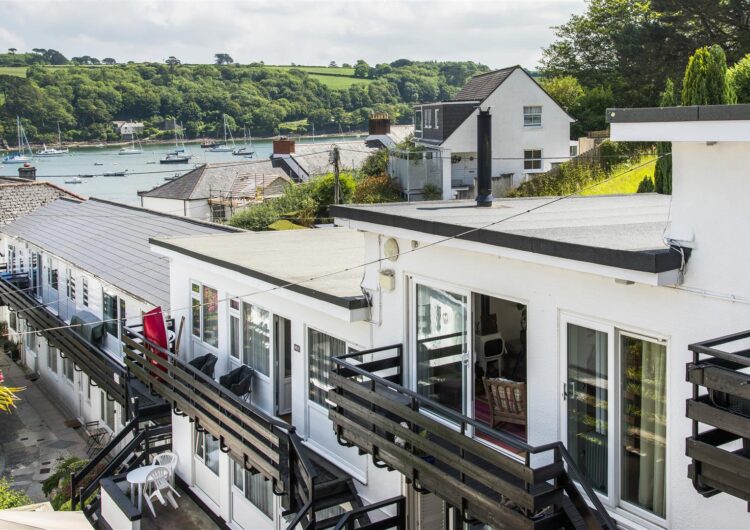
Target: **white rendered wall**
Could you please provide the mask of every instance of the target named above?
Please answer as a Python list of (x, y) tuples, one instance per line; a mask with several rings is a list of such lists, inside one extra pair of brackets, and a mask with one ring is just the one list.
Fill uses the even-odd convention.
[[(523, 175), (534, 171), (524, 170), (523, 163), (524, 150), (533, 149), (542, 149), (542, 169), (535, 172), (550, 170), (552, 162), (561, 162), (567, 160), (569, 156), (571, 118), (523, 71), (516, 69), (501, 86), (482, 103), (482, 109), (490, 108), (492, 117), (492, 175), (497, 176), (504, 173), (514, 173), (514, 187), (523, 182)], [(455, 153), (477, 153), (477, 140), (476, 117), (479, 111), (475, 110), (453, 133), (443, 146)], [(523, 106), (542, 106), (542, 127), (524, 127)]]
[(180, 216), (187, 216), (187, 202), (180, 199), (170, 199), (153, 197), (141, 196), (141, 207), (164, 213)]

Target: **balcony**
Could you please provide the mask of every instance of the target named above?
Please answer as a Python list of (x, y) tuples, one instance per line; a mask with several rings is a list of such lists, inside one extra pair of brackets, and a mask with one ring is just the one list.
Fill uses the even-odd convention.
[[(259, 473), (273, 484), (274, 493), (282, 497), (282, 507), (292, 518), (288, 528), (322, 529), (335, 527), (341, 522), (343, 528), (355, 527), (366, 529), (370, 523), (368, 508), (362, 506), (351, 477), (304, 446), (294, 427), (246, 402), (182, 359), (148, 341), (133, 328), (124, 328), (123, 345), (127, 370), (153, 392), (170, 402), (175, 414), (189, 417), (196, 429), (207, 432), (219, 441), (220, 449), (251, 471)], [(320, 520), (318, 512), (335, 506), (346, 507), (349, 513), (345, 522), (338, 517)], [(386, 525), (372, 528), (405, 528), (397, 516)], [(398, 505), (399, 499), (393, 499), (391, 504)]]
[[(30, 294), (29, 287), (31, 285), (28, 273), (0, 274), (0, 305), (7, 305), (12, 311), (18, 311), (18, 317), (26, 321), (32, 329), (38, 330), (37, 334), (45, 336), (50, 345), (59, 349), (62, 355), (71, 359), (79, 369), (85, 371), (90, 377), (94, 385), (99, 386), (108, 393), (110, 397), (125, 407), (127, 414), (130, 406), (130, 398), (139, 394), (128, 387), (126, 373), (124, 367), (104, 351), (77, 332), (76, 328), (54, 314)], [(141, 395), (143, 407), (156, 404), (146, 395)]]
[[(328, 410), (340, 443), (356, 447), (372, 456), (374, 465), (400, 471), (418, 492), (431, 492), (456, 509), (465, 521), (476, 520), (497, 528), (533, 529), (569, 526), (576, 528), (616, 528), (600, 501), (578, 470), (563, 444), (559, 442), (537, 447), (530, 446), (519, 439), (464, 416), (404, 387), (401, 344), (334, 358), (329, 399), (334, 405)], [(512, 457), (470, 436), (472, 432), (495, 441), (523, 456), (523, 460)], [(545, 460), (546, 464), (531, 466), (533, 455), (535, 460)]]
[(750, 509), (750, 330), (739, 333), (689, 345), (694, 360), (687, 365), (687, 381), (693, 384), (693, 397), (687, 400), (687, 417), (692, 420), (692, 436), (686, 440), (686, 453), (692, 460), (688, 470), (688, 475), (697, 491), (707, 497), (723, 492), (747, 501)]

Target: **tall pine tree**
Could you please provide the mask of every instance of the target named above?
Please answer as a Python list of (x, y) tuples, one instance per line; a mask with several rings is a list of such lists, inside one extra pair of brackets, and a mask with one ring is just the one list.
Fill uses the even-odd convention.
[(682, 105), (712, 105), (732, 103), (734, 98), (731, 87), (727, 79), (727, 66), (725, 53), (719, 45), (699, 48), (689, 60), (684, 77), (681, 98)]

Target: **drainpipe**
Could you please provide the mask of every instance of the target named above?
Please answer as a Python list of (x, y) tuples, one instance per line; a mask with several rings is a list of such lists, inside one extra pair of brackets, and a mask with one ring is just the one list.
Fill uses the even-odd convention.
[(477, 193), (476, 202), (478, 207), (488, 207), (492, 206), (493, 199), (491, 185), (492, 151), (491, 130), (491, 117), (489, 109), (485, 110), (480, 109), (477, 118), (477, 154), (478, 158), (477, 187)]

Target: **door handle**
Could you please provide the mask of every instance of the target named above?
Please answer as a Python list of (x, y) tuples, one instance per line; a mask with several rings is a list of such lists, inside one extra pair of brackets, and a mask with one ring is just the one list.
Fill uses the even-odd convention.
[(567, 383), (563, 382), (563, 388), (562, 397), (564, 401), (568, 399)]

